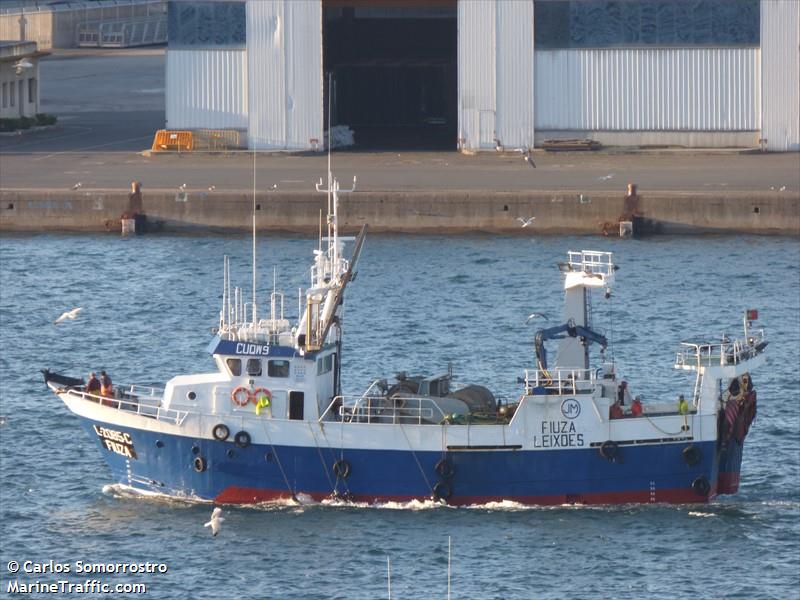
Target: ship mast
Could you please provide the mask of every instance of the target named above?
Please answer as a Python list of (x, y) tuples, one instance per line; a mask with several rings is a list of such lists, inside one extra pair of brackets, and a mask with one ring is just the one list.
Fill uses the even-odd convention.
[(256, 195), (256, 151), (254, 147), (253, 154), (253, 199), (252, 222), (252, 306), (253, 328), (255, 329), (257, 321), (257, 307), (256, 276)]

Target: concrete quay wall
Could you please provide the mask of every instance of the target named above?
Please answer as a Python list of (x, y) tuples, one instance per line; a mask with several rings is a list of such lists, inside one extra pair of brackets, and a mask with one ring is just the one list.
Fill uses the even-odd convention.
[[(510, 192), (454, 191), (420, 192), (402, 191), (367, 191), (340, 195), (339, 222), (343, 230), (356, 230), (362, 223), (368, 223), (372, 232), (419, 233), (466, 233), (475, 232), (541, 234), (598, 234), (605, 228), (614, 234), (625, 201), (619, 193), (578, 194), (550, 191)], [(636, 210), (647, 233), (681, 233), (738, 232), (758, 234), (800, 235), (800, 195), (796, 192), (659, 192), (639, 194)], [(128, 191), (106, 190), (73, 191), (0, 189), (0, 232), (78, 231), (83, 232), (119, 231), (119, 218), (133, 209)], [(142, 195), (141, 209), (150, 223), (162, 231), (211, 230), (250, 230), (253, 198), (249, 192), (234, 193), (155, 191), (149, 190)], [(319, 230), (320, 210), (324, 214), (326, 203), (325, 195), (294, 192), (269, 192), (256, 195), (256, 222), (258, 230), (315, 233)], [(517, 218), (537, 217), (531, 227), (523, 228)]]

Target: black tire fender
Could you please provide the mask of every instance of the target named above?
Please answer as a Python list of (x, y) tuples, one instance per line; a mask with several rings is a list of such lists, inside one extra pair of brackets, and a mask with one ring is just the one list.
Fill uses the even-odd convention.
[(241, 448), (247, 448), (251, 443), (251, 437), (249, 433), (245, 431), (238, 431), (234, 437), (234, 441), (237, 446)]
[(618, 444), (611, 440), (607, 440), (603, 442), (599, 448), (599, 452), (602, 457), (607, 460), (614, 460), (617, 455), (618, 451)]
[(455, 474), (455, 466), (448, 458), (443, 458), (436, 463), (435, 468), (436, 473), (441, 477), (446, 480), (452, 479)]
[(433, 488), (433, 496), (435, 500), (442, 500), (447, 501), (452, 495), (453, 491), (452, 487), (449, 482), (444, 481), (440, 481), (435, 484)]
[(682, 454), (684, 460), (688, 466), (693, 466), (698, 464), (702, 459), (702, 454), (699, 448), (693, 445), (689, 445), (683, 449)]
[(351, 473), (351, 469), (350, 465), (347, 461), (343, 459), (339, 459), (333, 464), (332, 469), (335, 476), (339, 479), (347, 479)]
[(711, 487), (708, 479), (705, 475), (701, 475), (695, 479), (692, 483), (692, 488), (695, 493), (699, 495), (704, 497), (708, 495)]
[(229, 428), (224, 424), (221, 423), (214, 426), (212, 430), (212, 435), (216, 441), (223, 441), (227, 440), (230, 434)]

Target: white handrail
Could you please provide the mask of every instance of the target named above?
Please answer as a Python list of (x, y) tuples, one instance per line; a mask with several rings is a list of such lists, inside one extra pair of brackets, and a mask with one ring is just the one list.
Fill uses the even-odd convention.
[(525, 387), (527, 392), (539, 387), (546, 388), (549, 394), (572, 394), (582, 392), (591, 392), (594, 388), (597, 378), (597, 370), (589, 369), (556, 368), (551, 370), (525, 369)]
[(757, 355), (760, 351), (758, 347), (765, 343), (765, 335), (763, 330), (754, 331), (746, 338), (731, 339), (724, 335), (720, 340), (696, 342), (682, 342), (683, 349), (676, 354), (676, 367), (685, 367), (696, 368), (705, 366), (734, 365)]
[[(172, 409), (166, 409), (160, 406), (162, 397), (140, 394), (134, 392), (135, 385), (130, 387), (128, 392), (122, 392), (122, 397), (120, 398), (90, 393), (76, 389), (69, 389), (66, 393), (77, 395), (82, 399), (92, 401), (110, 408), (133, 413), (158, 420), (181, 425), (190, 412)], [(156, 401), (158, 404), (151, 404), (146, 401)], [(148, 388), (154, 391), (155, 388)]]

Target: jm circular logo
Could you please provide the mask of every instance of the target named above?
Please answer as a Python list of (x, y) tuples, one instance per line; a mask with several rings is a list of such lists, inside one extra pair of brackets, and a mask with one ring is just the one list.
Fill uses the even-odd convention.
[(581, 406), (579, 402), (574, 398), (568, 398), (562, 402), (561, 407), (561, 411), (564, 417), (568, 419), (574, 419), (578, 417), (581, 411)]

